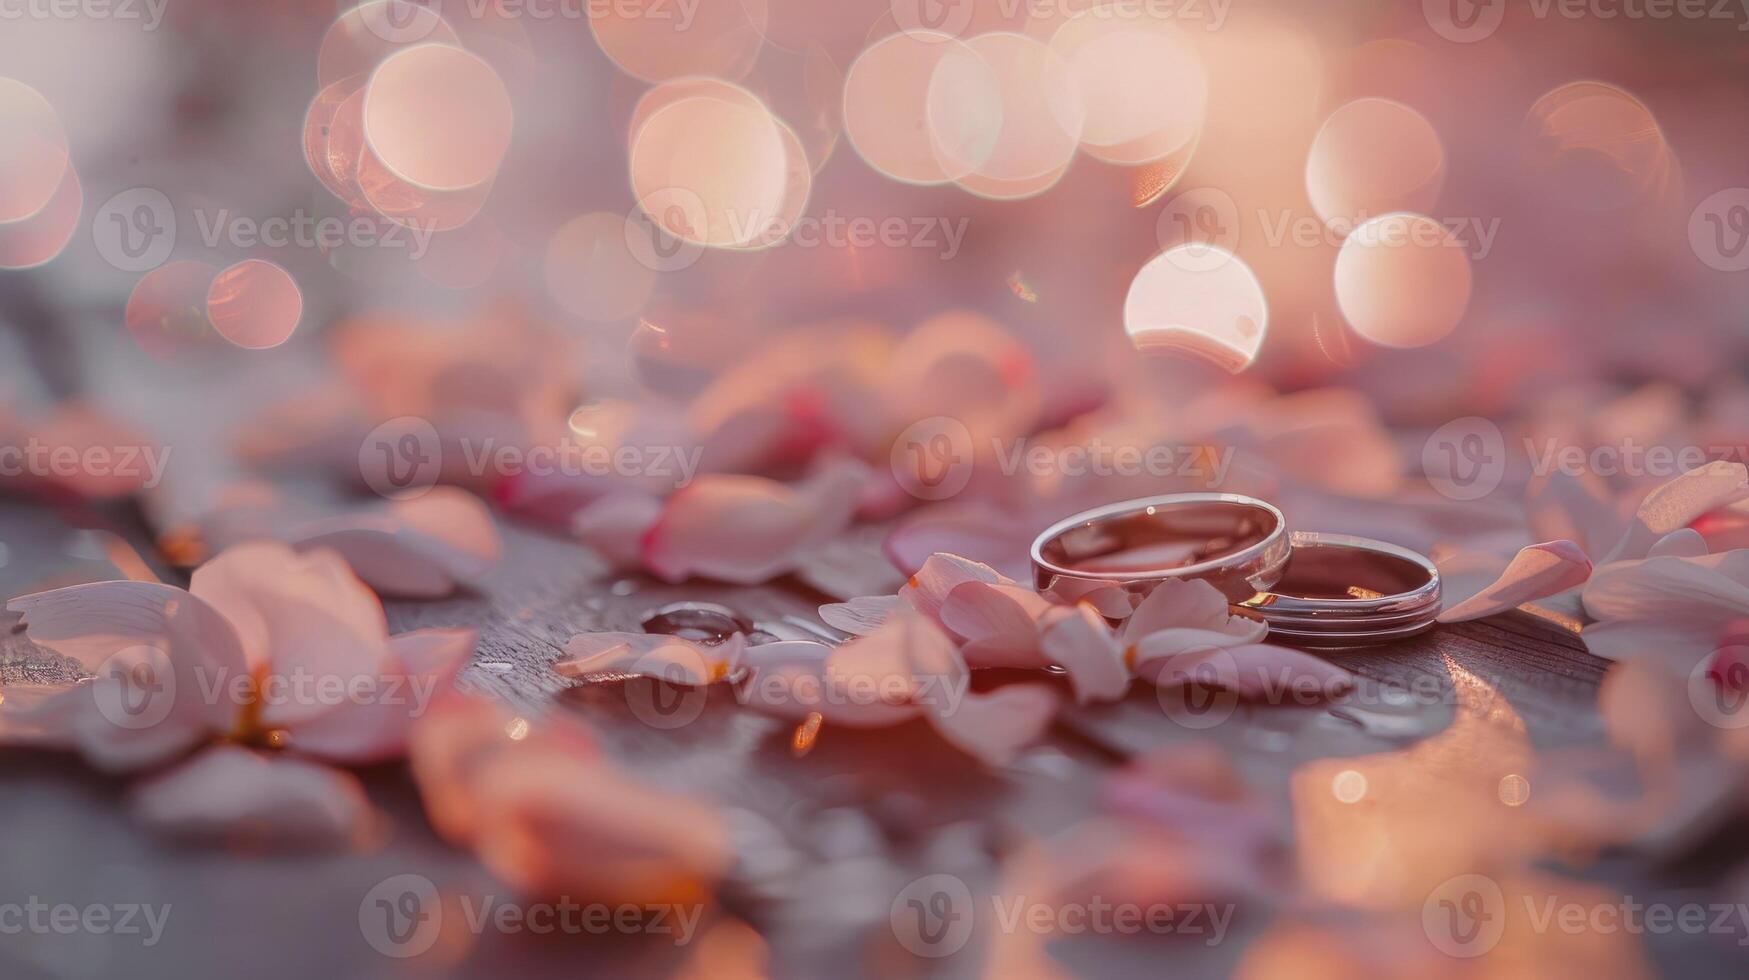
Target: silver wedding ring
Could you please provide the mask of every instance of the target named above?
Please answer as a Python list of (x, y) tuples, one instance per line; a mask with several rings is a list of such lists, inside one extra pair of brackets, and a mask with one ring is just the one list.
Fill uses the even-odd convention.
[(1441, 608), (1441, 579), (1433, 562), (1411, 550), (1365, 537), (1289, 531), (1281, 511), (1264, 500), (1236, 494), (1189, 492), (1122, 502), (1076, 514), (1046, 529), (1034, 541), (1031, 552), (1036, 588), (1052, 600), (1068, 603), (1088, 600), (1111, 616), (1116, 593), (1132, 608), (1168, 578), (1209, 581), (1227, 597), (1236, 613), (1266, 620), (1272, 638), (1304, 646), (1341, 647), (1381, 644), (1414, 636), (1433, 627)]
[(1417, 552), (1381, 541), (1348, 535), (1295, 532), (1291, 534), (1292, 553), (1283, 574), (1273, 586), (1238, 604), (1237, 608), (1254, 612), (1270, 624), (1270, 637), (1306, 646), (1341, 647), (1386, 643), (1420, 634), (1433, 626), (1441, 610), (1441, 578), (1433, 563)]
[(1211, 582), (1233, 602), (1240, 602), (1274, 585), (1289, 557), (1289, 542), (1283, 513), (1267, 502), (1242, 495), (1219, 493), (1184, 493), (1127, 501), (1083, 512), (1049, 527), (1034, 540), (1031, 553), (1037, 590), (1057, 600), (1072, 603), (1095, 593), (1119, 590), (1128, 597), (1132, 608), (1163, 580), (1192, 578)]

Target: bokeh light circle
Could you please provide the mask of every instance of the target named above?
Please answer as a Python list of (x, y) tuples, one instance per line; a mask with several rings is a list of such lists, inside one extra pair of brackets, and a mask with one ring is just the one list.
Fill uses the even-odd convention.
[(363, 123), (366, 147), (396, 176), (423, 189), (451, 191), (477, 187), (493, 179), (509, 147), (513, 128), (513, 109), (509, 92), (495, 70), (477, 55), (446, 45), (426, 44), (404, 49), (385, 59), (368, 81), (363, 104)]
[(614, 0), (610, 3), (586, 3), (584, 7), (597, 43), (610, 60), (627, 73), (645, 81), (656, 82), (688, 75), (708, 75), (731, 79), (744, 77), (759, 57), (770, 15), (768, 0), (689, 0), (688, 4), (668, 0)]
[(1577, 81), (1560, 86), (1538, 99), (1525, 116), (1523, 153), (1526, 170), (1542, 190), (1573, 209), (1588, 211), (1609, 211), (1628, 207), (1654, 193), (1669, 180), (1675, 163), (1657, 120), (1644, 104), (1620, 88), (1598, 81)]
[(1358, 335), (1381, 346), (1401, 348), (1423, 347), (1441, 340), (1455, 328), (1467, 310), (1472, 288), (1472, 270), (1463, 244), (1440, 222), (1422, 215), (1399, 213), (1373, 218), (1352, 231), (1338, 253), (1335, 270), (1335, 293), (1343, 316)]
[(62, 189), (65, 175), (70, 168), (67, 138), (58, 114), (50, 103), (35, 88), (10, 78), (0, 77), (0, 223), (29, 218), (46, 208)]
[(0, 223), (0, 268), (18, 270), (34, 268), (45, 264), (57, 257), (71, 240), (78, 226), (83, 206), (83, 190), (74, 167), (67, 166), (61, 184), (46, 206), (28, 218)]
[(1124, 330), (1139, 351), (1150, 354), (1174, 352), (1204, 358), (1233, 373), (1242, 370), (1254, 361), (1267, 335), (1268, 306), (1261, 284), (1253, 272), (1240, 258), (1216, 246), (1188, 244), (1168, 249), (1148, 262), (1134, 277), (1124, 302)]
[[(1069, 64), (1046, 44), (1021, 33), (997, 32), (976, 36), (965, 43), (965, 51), (949, 51), (935, 71), (928, 94), (928, 120), (937, 150), (952, 168), (965, 170), (955, 181), (971, 192), (998, 199), (1015, 199), (1033, 195), (1053, 185), (1067, 169), (1078, 146), (1087, 113)], [(993, 89), (979, 80), (987, 77), (976, 66), (981, 60), (995, 81)], [(1000, 120), (993, 141), (986, 137), (991, 119)]]
[(1086, 118), (1079, 137), (1085, 153), (1113, 164), (1132, 165), (1157, 161), (1193, 143), (1201, 128), (1208, 96), (1206, 75), (1192, 43), (1170, 21), (1150, 15), (1145, 4), (1121, 1), (1109, 8), (1089, 8), (1075, 13), (1050, 38), (1050, 49), (1063, 60), (1073, 78)]
[(1423, 116), (1404, 104), (1381, 98), (1363, 98), (1343, 105), (1328, 117), (1313, 141), (1306, 166), (1306, 186), (1314, 209), (1329, 227), (1344, 235), (1366, 219), (1400, 211), (1421, 212), (1431, 211), (1443, 187), (1447, 158), (1440, 136)]
[(664, 230), (684, 240), (711, 247), (743, 246), (759, 238), (782, 212), (789, 182), (789, 152), (777, 121), (756, 99), (750, 104), (709, 95), (682, 99), (652, 112), (632, 137), (629, 176), (638, 202)]
[(351, 76), (368, 74), (391, 54), (408, 46), (424, 43), (459, 45), (455, 31), (430, 4), (413, 0), (368, 0), (342, 14), (329, 26), (318, 49), (317, 62), (318, 86), (326, 87)]
[[(844, 130), (852, 147), (873, 169), (899, 182), (927, 185), (947, 183), (971, 171), (992, 148), (1001, 126), (1000, 84), (990, 67), (962, 42), (947, 35), (928, 32), (900, 32), (877, 41), (865, 49), (850, 66), (844, 81)], [(935, 101), (950, 95), (972, 99), (991, 114), (961, 113), (964, 119), (955, 130), (930, 118)], [(943, 81), (937, 82), (938, 68), (942, 68)], [(936, 92), (944, 84), (947, 92)]]
[(301, 291), (289, 273), (277, 264), (257, 259), (249, 259), (234, 264), (221, 271), (211, 280), (206, 297), (207, 316), (214, 330), (232, 344), (246, 349), (261, 350), (280, 346), (291, 337), (302, 317), (303, 301)]

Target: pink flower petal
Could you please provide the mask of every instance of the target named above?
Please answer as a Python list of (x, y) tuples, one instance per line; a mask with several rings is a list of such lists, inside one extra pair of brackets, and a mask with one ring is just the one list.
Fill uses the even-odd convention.
[(1666, 535), (1649, 549), (1647, 557), (1681, 557), (1686, 558), (1699, 557), (1709, 553), (1708, 541), (1699, 530), (1689, 527), (1683, 527)]
[(56, 748), (73, 748), (68, 713), (53, 704), (54, 699), (68, 691), (68, 685), (11, 683), (0, 686), (0, 745), (34, 746)]
[(1528, 546), (1519, 552), (1496, 581), (1473, 596), (1444, 611), (1438, 618), (1441, 623), (1454, 623), (1483, 618), (1506, 612), (1526, 603), (1552, 596), (1584, 584), (1592, 572), (1592, 563), (1581, 548), (1571, 541), (1554, 541)]
[(31, 732), (58, 745), (78, 748), (91, 764), (107, 771), (126, 771), (154, 765), (187, 751), (215, 733), (230, 732), (245, 709), (245, 701), (233, 697), (230, 682), (248, 680), (249, 671), (237, 633), (213, 607), (180, 589), (155, 583), (111, 582), (72, 587), (15, 599), (8, 608), (23, 613), (28, 638), (78, 662), (97, 677), (47, 696), (9, 697), (0, 704), (1, 727)]
[(965, 641), (964, 656), (972, 667), (1038, 667), (1047, 665), (1040, 648), (1041, 635), (1038, 620), (1052, 604), (1038, 593), (1019, 586), (968, 582), (955, 587), (940, 607), (941, 624)]
[(1017, 584), (987, 565), (949, 553), (937, 553), (929, 556), (900, 591), (900, 596), (925, 616), (940, 622), (940, 606), (954, 589), (967, 582), (1010, 585)]
[(291, 728), (291, 747), (299, 752), (350, 765), (374, 764), (399, 758), (405, 754), (408, 736), (415, 720), (430, 707), (440, 687), (450, 682), (475, 649), (476, 633), (471, 629), (424, 629), (390, 637), (387, 644), (394, 664), (372, 685), (359, 687), (332, 709)]
[[(331, 684), (372, 683), (390, 664), (386, 641), (386, 621), (379, 599), (354, 575), (339, 554), (323, 549), (300, 555), (277, 542), (251, 542), (227, 549), (194, 572), (189, 592), (214, 605), (236, 629), (252, 665), (294, 682), (305, 678)], [(285, 727), (313, 718), (330, 707), (304, 699), (289, 699), (264, 707), (260, 722), (268, 728)]]
[(645, 676), (680, 684), (700, 686), (721, 681), (737, 666), (745, 648), (745, 637), (738, 633), (719, 644), (703, 644), (669, 634), (603, 632), (578, 634), (566, 644), (565, 657), (552, 666), (562, 676), (577, 677), (605, 673)]
[(715, 807), (635, 782), (601, 756), (584, 730), (561, 722), (536, 725), (491, 702), (456, 694), (446, 696), (416, 724), (409, 749), (414, 775), (435, 827), (452, 842), (473, 848), (483, 863), (510, 887), (533, 898), (565, 897), (584, 902), (659, 904), (704, 901), (732, 861), (727, 825)]
[(947, 553), (985, 564), (1012, 580), (1028, 579), (1031, 575), (1029, 552), (1032, 535), (1013, 515), (983, 504), (960, 504), (954, 503), (923, 508), (901, 519), (889, 534), (884, 549), (890, 560), (904, 572), (920, 570), (929, 558), (938, 553)]
[(132, 814), (150, 830), (169, 837), (321, 847), (345, 847), (359, 842), (374, 821), (374, 812), (357, 779), (346, 772), (286, 755), (264, 755), (236, 746), (212, 747), (180, 766), (137, 785), (129, 794)]
[(288, 541), (301, 551), (327, 547), (339, 553), (361, 580), (381, 595), (422, 598), (447, 596), (460, 586), (476, 584), (497, 565), (502, 549), (492, 517), (483, 502), (465, 490), (449, 487), (435, 487), (417, 497), (388, 502), (382, 514), (364, 513), (334, 517), (306, 524), (288, 535)]
[(95, 671), (111, 656), (131, 646), (155, 646), (177, 660), (204, 661), (244, 670), (244, 650), (231, 623), (212, 605), (173, 586), (156, 583), (117, 581), (74, 586), (15, 598), (8, 603), (8, 610), (22, 614), (30, 640), (76, 662), (87, 671)]
[(1007, 765), (1022, 748), (1037, 741), (1055, 717), (1059, 704), (1057, 696), (1050, 688), (1039, 685), (1009, 685), (983, 695), (966, 692), (957, 705), (933, 705), (927, 716), (936, 729), (957, 747), (990, 766)]
[(1604, 563), (1642, 558), (1661, 537), (1690, 524), (1708, 513), (1749, 495), (1749, 470), (1744, 464), (1719, 460), (1687, 472), (1651, 492), (1639, 506), (1629, 529), (1604, 560)]
[(706, 475), (668, 498), (659, 521), (647, 532), (643, 547), (644, 566), (660, 577), (675, 582), (696, 576), (743, 584), (758, 584), (795, 569), (811, 552), (848, 527), (854, 515), (857, 495), (867, 476), (867, 467), (853, 461), (841, 460), (828, 465), (794, 488), (758, 477), (717, 474)]
[(1178, 657), (1218, 649), (1226, 649), (1263, 641), (1267, 633), (1267, 624), (1239, 619), (1250, 626), (1245, 634), (1202, 629), (1164, 629), (1148, 634), (1137, 643), (1125, 648), (1124, 655), (1135, 676), (1158, 686), (1172, 681), (1162, 681), (1160, 677), (1170, 674)]
[(1623, 522), (1606, 490), (1596, 478), (1582, 479), (1558, 469), (1528, 495), (1527, 508), (1531, 531), (1543, 540), (1567, 539), (1576, 542), (1590, 555), (1602, 555), (1620, 539), (1623, 533)]
[(1154, 588), (1136, 607), (1124, 624), (1122, 636), (1125, 645), (1134, 645), (1148, 634), (1171, 628), (1184, 628), (1246, 634), (1253, 628), (1253, 621), (1230, 615), (1227, 598), (1214, 586), (1204, 581), (1188, 579), (1167, 579)]
[(1172, 658), (1156, 679), (1157, 684), (1196, 682), (1233, 691), (1243, 698), (1277, 704), (1312, 696), (1329, 696), (1346, 690), (1353, 686), (1353, 674), (1315, 656), (1296, 650), (1264, 644), (1249, 644), (1228, 648), (1216, 648), (1182, 654)]
[[(746, 660), (751, 674), (741, 683), (737, 696), (742, 704), (767, 715), (798, 723), (816, 712), (829, 724), (858, 729), (891, 727), (916, 717), (923, 709), (910, 700), (921, 685), (908, 674), (894, 676), (883, 685), (881, 677), (862, 672), (844, 676), (828, 666), (835, 649), (813, 641), (784, 641), (750, 648)], [(852, 665), (861, 655), (853, 653)]]
[(1727, 619), (1749, 612), (1749, 550), (1689, 557), (1668, 556), (1600, 565), (1594, 572), (1582, 595), (1586, 611), (1598, 621), (1645, 619)]
[(625, 904), (677, 904), (703, 901), (729, 869), (733, 858), (726, 821), (714, 806), (645, 786), (603, 760), (524, 756), (513, 749), (481, 774), (475, 789), (481, 800), (481, 817), (473, 844), (482, 863), (511, 887), (526, 895)]
[(40, 444), (49, 448), (69, 450), (84, 459), (93, 450), (114, 455), (131, 450), (141, 457), (134, 467), (80, 467), (75, 475), (48, 478), (87, 499), (104, 499), (128, 495), (139, 491), (151, 475), (146, 466), (159, 450), (144, 434), (91, 405), (70, 401), (40, 422), (34, 434)]
[(840, 603), (822, 604), (817, 611), (820, 618), (827, 625), (854, 635), (865, 635), (878, 629), (892, 613), (905, 606), (904, 600), (896, 595), (856, 597)]
[(524, 756), (547, 755), (555, 757), (555, 767), (600, 755), (592, 733), (584, 726), (558, 715), (539, 727), (512, 713), (503, 703), (469, 695), (453, 687), (441, 688), (430, 709), (416, 720), (408, 739), (408, 759), (428, 817), (439, 834), (455, 843), (471, 843), (478, 829), (481, 802), (475, 788), (481, 775), (513, 748)]
[(889, 619), (879, 630), (834, 648), (826, 659), (828, 675), (836, 685), (859, 685), (882, 692), (885, 700), (917, 703), (943, 692), (963, 688), (969, 677), (967, 666), (950, 638), (933, 622), (914, 611), (906, 610)]
[(1117, 639), (1098, 612), (1087, 606), (1077, 605), (1050, 612), (1043, 621), (1042, 650), (1045, 656), (1066, 671), (1078, 704), (1119, 700), (1127, 690), (1131, 679)]
[(662, 512), (662, 501), (653, 494), (636, 490), (620, 490), (599, 498), (576, 512), (571, 521), (571, 532), (617, 568), (637, 568), (642, 560), (642, 546), (645, 535), (657, 522)]

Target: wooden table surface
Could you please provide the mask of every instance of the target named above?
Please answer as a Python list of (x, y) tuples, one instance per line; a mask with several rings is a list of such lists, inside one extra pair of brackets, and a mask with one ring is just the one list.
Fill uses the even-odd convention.
[[(1177, 724), (1162, 695), (1140, 683), (1122, 703), (1068, 712), (1046, 741), (1003, 772), (986, 771), (944, 745), (921, 723), (879, 732), (825, 730), (812, 752), (792, 752), (790, 726), (740, 709), (716, 690), (697, 723), (663, 732), (637, 721), (621, 683), (573, 686), (548, 667), (572, 633), (594, 629), (634, 629), (650, 611), (679, 600), (717, 602), (781, 635), (812, 619), (820, 597), (790, 582), (767, 587), (671, 586), (611, 573), (581, 545), (507, 523), (505, 561), (482, 591), (441, 601), (391, 603), (391, 629), (467, 624), (481, 629), (478, 651), (464, 678), (533, 711), (576, 712), (597, 725), (613, 753), (646, 777), (728, 806), (759, 874), (705, 919), (715, 966), (748, 921), (765, 936), (774, 975), (980, 975), (979, 945), (935, 962), (909, 956), (894, 940), (887, 913), (896, 892), (919, 875), (948, 871), (981, 889), (993, 886), (1000, 858), (1017, 844), (1062, 830), (1093, 814), (1103, 776), (1134, 752), (1189, 739), (1214, 739), (1230, 749), (1248, 783), (1285, 809), (1297, 782), (1352, 759), (1359, 769), (1407, 760), (1412, 777), (1437, 782), (1604, 738), (1595, 695), (1605, 667), (1566, 632), (1526, 615), (1450, 628), (1383, 650), (1328, 654), (1362, 679), (1353, 695), (1305, 705), (1240, 706), (1229, 723), (1194, 732)], [(122, 783), (90, 773), (71, 757), (10, 750), (0, 754), (3, 900), (170, 903), (163, 940), (146, 949), (137, 938), (24, 934), (0, 942), (0, 975), (10, 978), (109, 976), (188, 977), (669, 975), (702, 966), (703, 949), (649, 938), (537, 937), (486, 933), (464, 947), (401, 962), (376, 954), (359, 931), (359, 903), (373, 885), (394, 874), (419, 872), (449, 891), (483, 896), (503, 893), (472, 860), (433, 836), (403, 766), (385, 766), (362, 773), (373, 800), (391, 819), (385, 836), (362, 854), (245, 854), (162, 844), (132, 827), (121, 809)], [(116, 577), (112, 561), (143, 560), (174, 581), (132, 508), (58, 510), (18, 499), (0, 506), (0, 584), (10, 595), (69, 582)], [(1242, 914), (1220, 945), (1068, 939), (1051, 948), (1075, 972), (1225, 975), (1270, 917)], [(1734, 950), (1646, 938), (1649, 959), (1684, 976), (1737, 976)], [(1627, 864), (1605, 867), (1612, 884), (1645, 899), (1679, 884)], [(7, 639), (0, 681), (26, 677), (29, 642), (16, 629)], [(887, 575), (871, 551), (866, 574)]]

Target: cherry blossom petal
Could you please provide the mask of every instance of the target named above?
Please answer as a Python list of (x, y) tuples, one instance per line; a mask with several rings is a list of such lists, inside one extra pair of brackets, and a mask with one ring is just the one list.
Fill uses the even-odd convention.
[(1353, 674), (1309, 653), (1266, 644), (1247, 644), (1228, 648), (1210, 648), (1173, 657), (1154, 680), (1159, 685), (1195, 682), (1232, 691), (1243, 698), (1278, 703), (1288, 697), (1307, 694), (1332, 695), (1353, 687)]
[(900, 591), (900, 596), (920, 612), (931, 619), (940, 620), (940, 609), (948, 594), (966, 582), (980, 582), (995, 585), (1015, 585), (1014, 581), (1003, 576), (990, 566), (949, 553), (935, 553), (926, 558)]
[(300, 527), (289, 535), (290, 542), (300, 551), (327, 547), (339, 553), (358, 577), (379, 594), (415, 598), (434, 598), (449, 595), (462, 585), (478, 584), (497, 564), (502, 551), (497, 529), (485, 504), (469, 492), (454, 487), (433, 487), (423, 495), (388, 502), (381, 513), (366, 513), (323, 519)]
[(1668, 659), (1675, 662), (1686, 658), (1691, 665), (1715, 645), (1722, 625), (1720, 618), (1684, 619), (1671, 617), (1597, 622), (1584, 625), (1581, 638), (1590, 654), (1604, 659), (1624, 662), (1647, 659)]
[(1059, 704), (1058, 696), (1050, 689), (1041, 685), (1008, 685), (987, 694), (965, 693), (956, 705), (933, 706), (926, 714), (932, 724), (945, 738), (970, 755), (991, 766), (1007, 765), (1021, 749), (1037, 741), (1055, 717)]
[(158, 583), (119, 581), (78, 585), (12, 599), (6, 608), (21, 615), (31, 641), (78, 662), (85, 670), (96, 672), (107, 659), (131, 646), (157, 647), (176, 662), (206, 662), (218, 667), (246, 670), (244, 648), (235, 627), (213, 605), (181, 589)]
[(745, 637), (737, 632), (719, 645), (702, 644), (669, 634), (602, 632), (575, 635), (566, 645), (566, 658), (555, 663), (552, 668), (562, 676), (577, 677), (605, 673), (645, 676), (679, 684), (701, 686), (722, 680), (739, 664), (745, 647)]
[[(261, 541), (242, 544), (224, 551), (194, 572), (189, 592), (213, 604), (236, 628), (253, 668), (288, 678), (306, 677), (329, 683), (369, 683), (389, 666), (386, 620), (378, 598), (356, 577), (338, 554), (324, 549), (299, 555), (282, 543)], [(263, 707), (261, 723), (269, 727), (284, 727), (315, 717), (330, 706), (288, 699)]]
[(1131, 679), (1117, 639), (1100, 614), (1089, 606), (1077, 605), (1049, 612), (1043, 622), (1041, 646), (1044, 656), (1066, 671), (1079, 704), (1118, 700), (1127, 690)]
[(28, 638), (78, 662), (97, 676), (48, 696), (39, 690), (0, 700), (0, 730), (31, 733), (36, 740), (78, 749), (90, 764), (105, 771), (120, 772), (152, 766), (184, 753), (215, 733), (231, 731), (247, 705), (235, 697), (232, 682), (247, 682), (249, 674), (237, 633), (210, 605), (177, 588), (156, 583), (112, 582), (70, 587), (16, 599), (8, 607), (23, 614)]
[(1047, 665), (1040, 648), (1041, 637), (1038, 620), (1052, 606), (1051, 602), (1032, 590), (1019, 586), (967, 581), (949, 592), (939, 611), (942, 625), (965, 641), (964, 651), (967, 662), (974, 667), (1039, 667)]
[(669, 497), (658, 522), (646, 534), (643, 545), (644, 565), (661, 578), (675, 583), (697, 575), (740, 584), (758, 584), (795, 569), (810, 553), (849, 526), (854, 516), (857, 497), (868, 471), (862, 464), (845, 459), (826, 466), (794, 488), (759, 477), (718, 474), (707, 475)]
[(374, 764), (400, 758), (406, 753), (408, 735), (416, 719), (430, 707), (441, 685), (446, 685), (474, 651), (477, 635), (471, 628), (418, 630), (390, 637), (387, 644), (393, 663), (372, 685), (358, 688), (356, 697), (350, 691), (345, 702), (290, 729), (292, 749), (348, 765)]
[(286, 755), (266, 755), (236, 746), (216, 746), (173, 769), (142, 782), (131, 790), (129, 805), (134, 816), (147, 828), (167, 837), (321, 847), (346, 847), (362, 840), (376, 817), (358, 779), (346, 772)]
[(1664, 536), (1648, 551), (1647, 558), (1666, 557), (1694, 558), (1709, 554), (1708, 540), (1697, 530), (1690, 527), (1683, 527)]
[(440, 689), (429, 710), (416, 720), (408, 739), (408, 759), (428, 817), (439, 834), (455, 843), (471, 842), (478, 828), (481, 802), (475, 788), (480, 775), (512, 749), (526, 757), (549, 755), (558, 758), (557, 766), (600, 755), (592, 733), (582, 725), (559, 717), (537, 726), (511, 712), (503, 703), (469, 695), (447, 686)]
[(1691, 557), (1668, 556), (1607, 564), (1596, 569), (1581, 596), (1586, 612), (1597, 621), (1584, 627), (1582, 638), (1592, 654), (1608, 659), (1660, 659), (1687, 669), (1714, 648), (1724, 629), (1737, 618), (1749, 614), (1749, 550)]
[(1213, 649), (1224, 649), (1260, 642), (1267, 634), (1267, 623), (1239, 620), (1251, 625), (1246, 633), (1232, 633), (1215, 630), (1180, 628), (1159, 630), (1145, 636), (1139, 641), (1124, 648), (1124, 656), (1135, 676), (1158, 686), (1171, 683), (1176, 661), (1182, 656), (1201, 653)]
[(62, 748), (72, 748), (66, 713), (53, 707), (44, 707), (68, 690), (67, 685), (11, 683), (0, 686), (0, 745), (20, 745)]
[[(25, 731), (33, 744), (76, 750), (93, 767), (104, 772), (125, 773), (154, 767), (188, 752), (225, 727), (214, 723), (213, 710), (202, 710), (203, 698), (179, 693), (186, 688), (193, 689), (200, 676), (194, 670), (180, 671), (144, 647), (137, 647), (111, 658), (107, 673), (90, 681), (63, 688), (57, 693), (0, 713), (0, 727)], [(213, 706), (234, 714), (240, 707), (226, 699)]]
[(962, 689), (969, 678), (968, 667), (951, 639), (931, 620), (912, 610), (904, 610), (890, 618), (878, 630), (832, 649), (826, 662), (829, 677), (837, 684), (868, 682), (864, 686), (895, 693), (888, 700), (902, 700), (918, 703), (943, 691)]
[(1607, 493), (1594, 478), (1587, 481), (1558, 468), (1527, 496), (1527, 514), (1532, 532), (1544, 540), (1565, 539), (1575, 541), (1590, 555), (1601, 555), (1622, 537), (1623, 522)]
[(1126, 644), (1133, 645), (1149, 634), (1168, 629), (1183, 628), (1233, 633), (1237, 635), (1250, 635), (1256, 625), (1254, 621), (1231, 615), (1227, 599), (1218, 589), (1208, 582), (1192, 579), (1166, 579), (1151, 590), (1125, 622), (1122, 635)]
[(929, 557), (938, 553), (949, 553), (987, 564), (1006, 577), (1021, 579), (1030, 575), (1029, 547), (1032, 535), (1018, 524), (1015, 516), (981, 504), (944, 504), (920, 510), (902, 519), (888, 535), (884, 549), (890, 560), (903, 571), (919, 570)]
[[(94, 406), (78, 402), (67, 402), (39, 423), (34, 434), (39, 444), (86, 459), (92, 451), (111, 454), (137, 450), (149, 465), (153, 459), (152, 453), (161, 452), (146, 435)], [(107, 499), (133, 494), (142, 489), (151, 474), (145, 466), (77, 467), (77, 472), (66, 476), (56, 475), (49, 478), (86, 499)]]
[(617, 568), (636, 568), (641, 560), (643, 539), (648, 531), (656, 524), (662, 512), (662, 501), (654, 494), (636, 490), (626, 490), (607, 494), (578, 510), (572, 518), (571, 532)]
[(1628, 530), (1604, 560), (1605, 563), (1643, 558), (1660, 538), (1692, 523), (1708, 513), (1749, 495), (1749, 468), (1741, 463), (1718, 460), (1689, 471), (1649, 493), (1639, 506)]
[(905, 600), (897, 595), (854, 597), (844, 602), (823, 604), (818, 609), (819, 618), (828, 625), (854, 635), (865, 635), (874, 631), (895, 611), (906, 606)]
[(835, 649), (812, 641), (784, 641), (750, 648), (745, 661), (752, 671), (743, 682), (738, 696), (743, 704), (762, 713), (797, 723), (817, 713), (829, 724), (858, 729), (891, 727), (916, 717), (923, 709), (908, 699), (920, 686), (909, 676), (897, 676), (885, 691), (880, 689), (879, 678), (868, 675), (841, 677), (828, 666)]
[(509, 886), (530, 897), (565, 896), (574, 901), (641, 904), (702, 902), (732, 861), (727, 826), (715, 807), (639, 784), (602, 757), (584, 728), (558, 721), (535, 725), (494, 703), (454, 693), (445, 695), (415, 726), (409, 749), (414, 775), (435, 827), (450, 841), (473, 848), (483, 863)]
[(1591, 561), (1577, 543), (1562, 540), (1531, 545), (1519, 551), (1497, 580), (1473, 596), (1444, 611), (1438, 618), (1441, 623), (1454, 623), (1483, 618), (1506, 612), (1526, 603), (1549, 597), (1584, 584), (1593, 571)]
[(1710, 618), (1728, 610), (1738, 614), (1749, 612), (1749, 551), (1735, 551), (1689, 558), (1672, 556), (1606, 564), (1597, 568), (1582, 595), (1587, 612), (1596, 620)]
[(602, 759), (523, 754), (513, 748), (479, 774), (475, 789), (480, 801), (480, 816), (473, 845), (482, 863), (508, 885), (525, 895), (628, 904), (699, 903), (728, 871), (732, 861), (728, 829), (720, 811), (710, 805), (649, 787), (632, 779)]

